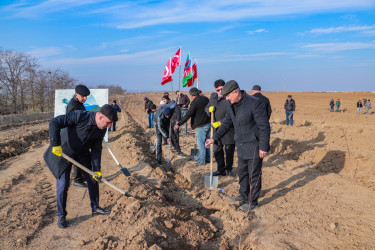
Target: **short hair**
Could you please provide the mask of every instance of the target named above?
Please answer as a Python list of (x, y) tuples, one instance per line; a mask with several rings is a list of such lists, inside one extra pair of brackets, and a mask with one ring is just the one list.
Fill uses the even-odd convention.
[(214, 84), (215, 88), (219, 87), (220, 86), (224, 86), (225, 84), (224, 80), (220, 79), (216, 80)]
[(177, 90), (175, 93), (176, 94), (180, 92), (180, 91)]
[(168, 95), (169, 97), (169, 93), (168, 92), (164, 92), (164, 95)]
[(170, 100), (170, 99), (168, 95), (163, 95), (162, 99)]

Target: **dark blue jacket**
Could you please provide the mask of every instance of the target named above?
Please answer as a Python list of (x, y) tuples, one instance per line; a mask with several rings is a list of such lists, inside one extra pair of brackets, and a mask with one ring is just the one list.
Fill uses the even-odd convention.
[(270, 137), (270, 126), (264, 102), (257, 98), (249, 95), (245, 92), (241, 91), (243, 95), (239, 102), (232, 105), (228, 102), (228, 109), (225, 118), (221, 121), (221, 125), (212, 138), (218, 140), (223, 136), (232, 125), (234, 125), (235, 133), (234, 138), (237, 148), (238, 157), (242, 159), (248, 159), (259, 158), (259, 150), (265, 151), (269, 151), (270, 147), (269, 143)]
[(116, 104), (115, 105), (111, 104), (111, 106), (115, 111), (115, 115), (116, 119), (118, 119), (117, 112), (121, 112), (121, 108)]
[(70, 163), (63, 158), (57, 156), (52, 153), (52, 147), (61, 145), (64, 153), (76, 160), (89, 169), (93, 171), (100, 171), (101, 164), (102, 141), (107, 129), (99, 129), (96, 124), (95, 117), (96, 112), (82, 111), (74, 111), (74, 112), (64, 115), (57, 116), (49, 122), (50, 146), (44, 154), (44, 158), (48, 167), (56, 178), (59, 178), (62, 173)]

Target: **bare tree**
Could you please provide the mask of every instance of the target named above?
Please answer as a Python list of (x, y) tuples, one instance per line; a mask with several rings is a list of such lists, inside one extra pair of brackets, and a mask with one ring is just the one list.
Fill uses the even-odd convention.
[(101, 84), (103, 85), (98, 85), (98, 88), (108, 88), (109, 90), (109, 95), (122, 95), (127, 91), (120, 86), (116, 85), (109, 85)]

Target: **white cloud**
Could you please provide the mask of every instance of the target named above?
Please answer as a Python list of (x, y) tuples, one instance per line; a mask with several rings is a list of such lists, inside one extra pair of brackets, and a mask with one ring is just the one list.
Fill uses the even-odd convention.
[(56, 47), (50, 47), (46, 48), (41, 48), (33, 49), (27, 53), (35, 57), (40, 58), (52, 56), (58, 55), (62, 54), (62, 50), (60, 48)]
[(374, 0), (345, 0), (337, 1), (315, 0), (285, 0), (281, 1), (273, 0), (210, 0), (202, 1), (198, 0), (184, 1), (165, 0), (161, 1), (128, 1), (82, 0), (47, 0), (34, 5), (30, 4), (16, 4), (3, 7), (0, 11), (3, 16), (12, 17), (16, 17), (33, 18), (42, 16), (47, 14), (60, 12), (68, 10), (80, 10), (76, 12), (70, 11), (82, 15), (102, 15), (106, 17), (110, 25), (123, 29), (127, 29), (164, 24), (186, 23), (199, 22), (221, 22), (238, 20), (253, 19), (263, 17), (319, 13), (323, 13), (350, 10), (366, 10), (375, 6)]
[(165, 48), (163, 49), (153, 50), (137, 52), (132, 54), (122, 54), (106, 56), (91, 57), (81, 58), (67, 58), (50, 61), (51, 64), (56, 65), (74, 65), (97, 64), (120, 63), (132, 65), (139, 64), (146, 65), (163, 63), (169, 55), (172, 48)]
[(325, 43), (307, 44), (302, 46), (302, 48), (305, 48), (310, 49), (317, 52), (324, 52), (329, 53), (341, 51), (355, 50), (362, 49), (374, 49), (375, 47), (375, 41), (373, 41), (368, 43), (358, 42), (353, 42), (333, 43)]
[(247, 31), (247, 33), (251, 35), (251, 34), (258, 33), (269, 32), (265, 29), (256, 29), (258, 30), (251, 31)]
[(369, 26), (366, 25), (362, 26), (342, 26), (336, 27), (322, 28), (318, 28), (310, 30), (309, 33), (318, 34), (329, 34), (333, 33), (350, 32), (371, 32), (375, 30), (375, 25), (371, 25)]

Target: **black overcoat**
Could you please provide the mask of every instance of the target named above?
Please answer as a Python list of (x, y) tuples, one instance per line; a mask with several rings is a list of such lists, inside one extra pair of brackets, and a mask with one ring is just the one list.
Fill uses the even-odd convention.
[(269, 99), (263, 95), (259, 92), (258, 92), (253, 95), (253, 96), (258, 98), (262, 100), (264, 103), (265, 104), (268, 118), (270, 119), (270, 118), (272, 111), (272, 110)]
[[(216, 93), (212, 93), (210, 97), (209, 102), (206, 107), (205, 110), (209, 117), (211, 116), (211, 112), (210, 114), (209, 109), (210, 105), (215, 107), (214, 114), (214, 122), (221, 121), (223, 120), (227, 112), (228, 104), (229, 102), (229, 104), (231, 103), (224, 98), (218, 98), (218, 94)], [(234, 137), (234, 128), (232, 125), (227, 132), (222, 136), (218, 142), (224, 145), (235, 144)], [(218, 130), (214, 128), (214, 131)]]
[(237, 153), (239, 158), (244, 160), (248, 159), (259, 158), (259, 150), (265, 151), (269, 151), (270, 147), (269, 143), (270, 137), (270, 126), (266, 111), (265, 105), (262, 100), (249, 95), (245, 92), (241, 91), (243, 96), (238, 102), (232, 105), (228, 102), (228, 109), (225, 118), (222, 120), (221, 125), (212, 138), (218, 141), (233, 124), (235, 132), (234, 138), (237, 149)]
[(61, 145), (62, 147), (63, 153), (71, 157), (92, 171), (100, 171), (102, 146), (102, 141), (106, 132), (106, 129), (99, 129), (96, 124), (95, 119), (96, 112), (82, 111), (75, 111), (68, 114), (55, 117), (49, 123), (49, 127), (50, 145), (44, 154), (44, 159), (47, 165), (55, 177), (55, 178), (59, 178), (65, 169), (67, 167), (71, 164), (62, 157), (59, 157), (52, 153), (52, 147)]
[(66, 113), (70, 113), (77, 110), (86, 110), (83, 103), (79, 102), (77, 98), (76, 100), (76, 97), (73, 97), (69, 102), (66, 109)]

